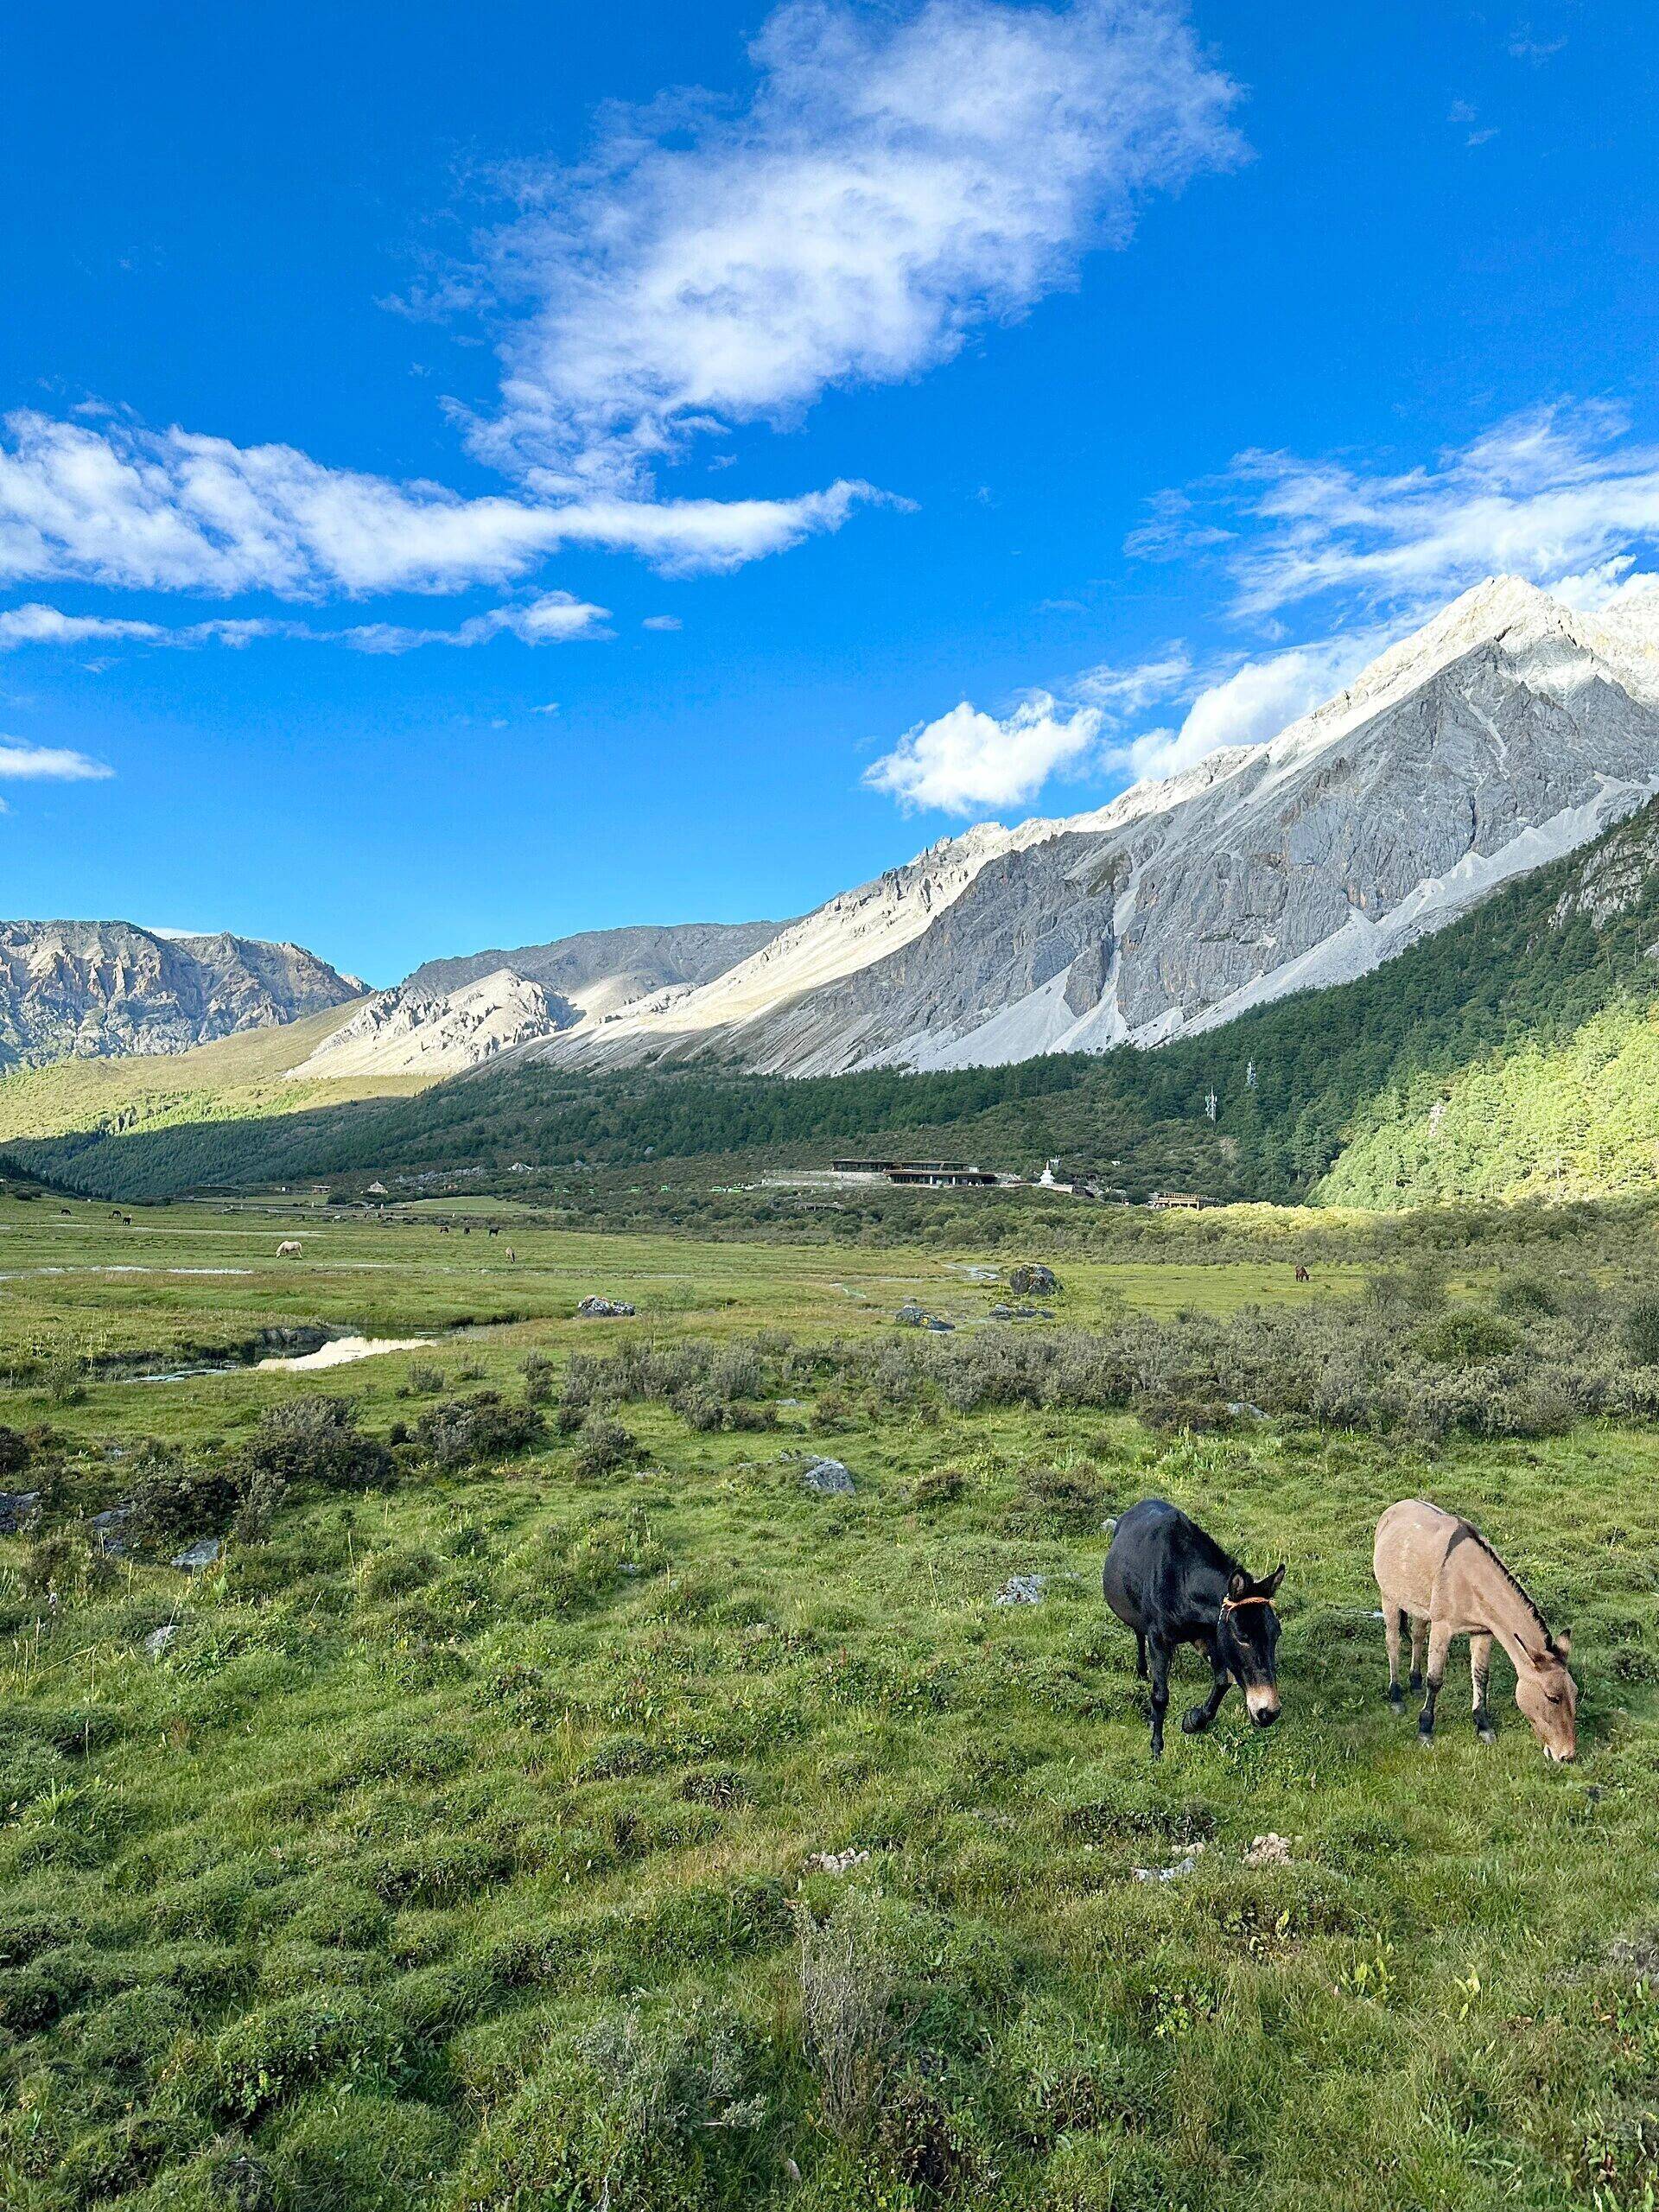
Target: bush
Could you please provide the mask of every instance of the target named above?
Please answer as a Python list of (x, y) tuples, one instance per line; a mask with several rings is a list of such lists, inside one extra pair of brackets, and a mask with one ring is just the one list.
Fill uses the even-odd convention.
[(590, 1415), (580, 1433), (573, 1462), (574, 1472), (582, 1479), (596, 1479), (631, 1464), (640, 1455), (637, 1440), (622, 1424), (602, 1416)]
[(556, 1369), (554, 1362), (544, 1354), (532, 1350), (524, 1357), (521, 1365), (526, 1402), (539, 1407), (550, 1402), (554, 1396)]
[(925, 1509), (954, 1502), (961, 1497), (965, 1487), (966, 1478), (961, 1470), (953, 1468), (929, 1470), (916, 1478), (911, 1487), (911, 1502), (918, 1507)]
[(1535, 1277), (1520, 1276), (1504, 1281), (1494, 1296), (1494, 1306), (1501, 1313), (1523, 1319), (1552, 1317), (1560, 1310), (1557, 1295), (1550, 1287)]
[(52, 1403), (61, 1406), (79, 1405), (86, 1397), (86, 1371), (82, 1363), (72, 1356), (54, 1357), (46, 1365), (43, 1378), (44, 1393)]
[(1659, 1366), (1659, 1298), (1643, 1298), (1632, 1306), (1624, 1317), (1620, 1332), (1621, 1342), (1632, 1360), (1643, 1366)]
[(543, 1416), (531, 1406), (510, 1404), (496, 1392), (485, 1390), (470, 1398), (448, 1401), (423, 1414), (415, 1428), (415, 1441), (423, 1454), (438, 1468), (448, 1471), (521, 1452), (541, 1437), (543, 1428)]
[(381, 1442), (359, 1433), (356, 1407), (347, 1399), (317, 1394), (296, 1397), (267, 1409), (247, 1449), (245, 1490), (261, 1489), (267, 1497), (289, 1485), (313, 1484), (326, 1489), (361, 1490), (387, 1484), (393, 1471), (390, 1453)]
[(1474, 1309), (1462, 1309), (1450, 1313), (1417, 1332), (1414, 1344), (1421, 1357), (1435, 1363), (1448, 1366), (1466, 1366), (1507, 1356), (1515, 1351), (1519, 1341), (1518, 1332), (1505, 1320)]
[(1098, 1527), (1102, 1507), (1101, 1493), (1092, 1470), (1059, 1470), (1039, 1467), (1027, 1469), (1022, 1475), (1020, 1499), (1014, 1516), (1015, 1527), (1031, 1535), (1090, 1533)]
[(194, 1465), (174, 1446), (147, 1441), (134, 1457), (130, 1493), (133, 1510), (126, 1531), (129, 1542), (138, 1550), (168, 1551), (206, 1535), (223, 1534), (239, 1503), (238, 1484), (225, 1469)]

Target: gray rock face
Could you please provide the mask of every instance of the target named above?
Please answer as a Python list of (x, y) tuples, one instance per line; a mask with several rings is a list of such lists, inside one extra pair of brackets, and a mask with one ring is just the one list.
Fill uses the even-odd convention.
[(232, 1033), (282, 1025), (360, 996), (365, 987), (300, 947), (221, 935), (175, 938), (121, 923), (16, 921), (0, 924), (0, 1071), (71, 1057), (177, 1053)]
[[(536, 1057), (600, 1064), (716, 1055), (760, 1071), (807, 1074), (889, 1064), (931, 1068), (1005, 1062), (1043, 1052), (1155, 1043), (1290, 991), (1351, 979), (1452, 919), (1501, 882), (1584, 843), (1659, 787), (1659, 655), (1512, 578), (1473, 590), (1370, 666), (1348, 689), (1268, 744), (1219, 753), (1163, 783), (1138, 786), (1096, 813), (1007, 832), (986, 824), (892, 876), (897, 899), (914, 875), (932, 894), (916, 926), (871, 931), (869, 958), (834, 941), (837, 913), (861, 926), (890, 879), (844, 895), (712, 986), (532, 1049)], [(811, 959), (775, 957), (791, 941), (810, 948)]]

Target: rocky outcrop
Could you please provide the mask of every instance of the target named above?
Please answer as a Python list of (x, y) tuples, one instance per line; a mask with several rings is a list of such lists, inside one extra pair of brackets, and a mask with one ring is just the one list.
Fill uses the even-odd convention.
[(414, 1075), (433, 1079), (478, 1067), (513, 1046), (550, 1035), (582, 1019), (578, 1007), (508, 970), (500, 970), (448, 992), (406, 985), (373, 996), (289, 1073), (288, 1080)]
[(281, 1025), (360, 996), (365, 987), (296, 944), (267, 943), (225, 934), (178, 938), (120, 922), (16, 921), (0, 924), (0, 1070), (65, 1058), (124, 1054), (172, 1054), (241, 1032)]

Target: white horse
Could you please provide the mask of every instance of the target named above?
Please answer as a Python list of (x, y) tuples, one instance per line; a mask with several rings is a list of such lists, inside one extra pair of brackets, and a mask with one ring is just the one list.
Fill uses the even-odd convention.
[(297, 1258), (302, 1256), (302, 1243), (296, 1240), (287, 1240), (279, 1243), (276, 1255), (280, 1258)]

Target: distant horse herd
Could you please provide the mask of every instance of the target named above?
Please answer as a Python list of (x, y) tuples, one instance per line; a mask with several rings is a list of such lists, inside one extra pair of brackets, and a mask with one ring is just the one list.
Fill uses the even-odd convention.
[[(1449, 1645), (1459, 1635), (1470, 1639), (1473, 1726), (1483, 1744), (1496, 1739), (1487, 1695), (1492, 1643), (1499, 1642), (1516, 1669), (1516, 1700), (1551, 1763), (1568, 1763), (1576, 1754), (1577, 1686), (1567, 1667), (1571, 1633), (1552, 1633), (1535, 1604), (1471, 1523), (1427, 1501), (1408, 1498), (1389, 1506), (1377, 1523), (1372, 1553), (1389, 1662), (1389, 1704), (1399, 1713), (1405, 1704), (1399, 1678), (1402, 1637), (1410, 1630), (1410, 1690), (1426, 1693), (1418, 1723), (1420, 1744), (1431, 1745)], [(1117, 1521), (1103, 1571), (1105, 1603), (1137, 1637), (1137, 1674), (1150, 1682), (1151, 1750), (1161, 1757), (1171, 1657), (1180, 1645), (1196, 1645), (1211, 1662), (1210, 1695), (1181, 1717), (1183, 1732), (1197, 1734), (1209, 1728), (1233, 1683), (1240, 1688), (1252, 1723), (1268, 1727), (1281, 1714), (1276, 1666), (1280, 1625), (1274, 1603), (1287, 1567), (1258, 1580), (1174, 1504), (1148, 1497), (1128, 1510)]]

